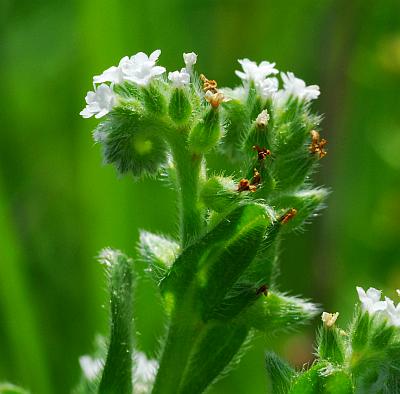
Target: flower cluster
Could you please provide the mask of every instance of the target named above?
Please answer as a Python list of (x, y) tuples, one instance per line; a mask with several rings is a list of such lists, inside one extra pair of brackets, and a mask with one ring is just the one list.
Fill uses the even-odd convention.
[[(243, 71), (235, 70), (236, 75), (242, 80), (243, 86), (232, 89), (221, 89), (217, 91), (204, 91), (204, 98), (216, 109), (220, 103), (233, 99), (244, 100), (251, 86), (255, 87), (262, 100), (271, 99), (275, 100), (278, 104), (286, 102), (291, 96), (300, 100), (309, 101), (317, 98), (320, 94), (319, 87), (315, 85), (307, 86), (304, 81), (298, 78), (291, 72), (280, 74), (284, 89), (279, 89), (279, 81), (276, 76), (279, 72), (275, 67), (275, 63), (264, 61), (258, 64), (246, 58), (238, 60)], [(130, 57), (126, 56), (121, 59), (118, 64), (107, 69), (100, 74), (93, 77), (94, 91), (87, 92), (86, 101), (86, 107), (79, 113), (85, 118), (93, 117), (101, 118), (110, 112), (120, 102), (113, 86), (124, 83), (130, 83), (142, 88), (147, 87), (154, 78), (161, 77), (166, 71), (165, 67), (156, 65), (161, 52), (158, 48), (149, 55), (141, 52)], [(193, 77), (193, 66), (197, 61), (197, 55), (193, 52), (183, 54), (185, 67), (179, 70), (168, 73), (168, 80), (173, 88), (182, 88), (188, 85)]]
[[(362, 310), (372, 315), (379, 314), (387, 318), (390, 324), (397, 327), (400, 327), (400, 303), (398, 303), (396, 307), (393, 300), (387, 297), (383, 300), (381, 300), (381, 291), (374, 288), (370, 288), (366, 291), (360, 287), (356, 287), (361, 304)], [(397, 291), (399, 294), (400, 292), (398, 289)]]
[(307, 86), (304, 81), (296, 77), (292, 72), (284, 73), (280, 73), (284, 88), (279, 91), (279, 82), (277, 78), (271, 76), (278, 74), (279, 71), (275, 68), (275, 63), (270, 63), (266, 61), (262, 61), (259, 65), (255, 62), (245, 58), (245, 59), (238, 60), (242, 67), (243, 71), (235, 71), (236, 75), (242, 80), (244, 86), (247, 87), (253, 84), (261, 97), (265, 99), (272, 98), (282, 101), (286, 101), (291, 96), (307, 101), (316, 99), (320, 95), (319, 87), (316, 85)]

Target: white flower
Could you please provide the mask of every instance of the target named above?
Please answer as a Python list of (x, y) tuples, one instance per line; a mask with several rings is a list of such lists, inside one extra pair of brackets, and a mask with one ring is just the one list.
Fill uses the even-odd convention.
[(185, 68), (182, 68), (181, 71), (177, 71), (171, 72), (168, 74), (168, 78), (172, 83), (173, 86), (179, 88), (189, 84), (190, 80), (190, 75)]
[(123, 63), (129, 61), (129, 57), (125, 55), (120, 61), (118, 66), (113, 66), (107, 69), (100, 75), (94, 76), (93, 78), (93, 82), (96, 83), (100, 83), (109, 82), (113, 83), (118, 84), (122, 83), (124, 80), (124, 75), (121, 67)]
[(223, 88), (219, 89), (220, 92), (224, 94), (224, 96), (228, 98), (229, 99), (243, 101), (246, 99), (247, 93), (246, 89), (242, 86), (240, 86), (233, 89), (229, 88)]
[(87, 104), (85, 108), (80, 112), (80, 115), (85, 118), (89, 118), (95, 114), (95, 118), (100, 118), (110, 112), (116, 103), (116, 96), (112, 88), (106, 84), (102, 84), (93, 91), (89, 91), (85, 98)]
[(370, 288), (366, 291), (360, 287), (356, 287), (363, 311), (368, 313), (373, 314), (380, 311), (385, 311), (387, 307), (387, 301), (381, 301), (381, 291), (374, 288)]
[(316, 99), (320, 94), (319, 86), (315, 85), (306, 86), (305, 82), (301, 79), (297, 78), (291, 71), (287, 73), (281, 73), (281, 77), (284, 84), (284, 93), (287, 97), (290, 96), (298, 97), (299, 99), (303, 99), (307, 101)]
[(149, 392), (152, 385), (154, 381), (158, 368), (158, 362), (155, 360), (149, 360), (144, 353), (140, 352), (136, 352), (133, 357), (134, 364), (133, 371), (133, 378), (134, 392), (138, 394), (145, 394)]
[(240, 77), (244, 83), (248, 83), (252, 81), (256, 83), (264, 80), (267, 76), (278, 73), (278, 71), (275, 67), (275, 63), (270, 63), (266, 61), (262, 61), (259, 65), (255, 62), (246, 58), (238, 60), (244, 70), (242, 71), (235, 70), (236, 75)]
[(332, 327), (335, 323), (339, 315), (339, 313), (338, 312), (331, 314), (332, 313), (323, 312), (321, 316), (321, 319), (326, 327)]
[(190, 72), (194, 64), (196, 64), (197, 60), (197, 54), (193, 52), (189, 52), (191, 53), (183, 53), (183, 56), (184, 62), (186, 66), (187, 71)]
[(103, 365), (103, 361), (100, 359), (96, 358), (92, 358), (91, 356), (86, 355), (79, 357), (79, 362), (82, 370), (86, 378), (91, 381), (95, 379), (101, 371)]
[(162, 74), (167, 70), (163, 67), (155, 65), (161, 52), (160, 50), (156, 50), (148, 56), (145, 53), (141, 52), (138, 53), (129, 58), (124, 58), (120, 66), (124, 76), (124, 80), (131, 81), (141, 86), (147, 86), (153, 78)]
[(385, 296), (385, 299), (387, 306), (386, 310), (386, 314), (389, 320), (389, 321), (393, 326), (400, 327), (400, 302), (396, 307), (394, 303), (390, 298), (386, 297)]
[(279, 83), (277, 78), (268, 78), (263, 80), (256, 83), (256, 87), (259, 93), (263, 99), (265, 99), (273, 97), (276, 92), (278, 91)]

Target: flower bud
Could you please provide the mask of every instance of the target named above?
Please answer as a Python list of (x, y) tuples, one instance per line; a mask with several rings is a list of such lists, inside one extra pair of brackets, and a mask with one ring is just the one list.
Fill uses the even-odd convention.
[(183, 88), (174, 88), (170, 101), (169, 106), (169, 114), (171, 118), (174, 122), (179, 124), (184, 122), (188, 120), (191, 114), (192, 108), (186, 92)]
[(219, 118), (219, 111), (211, 107), (206, 113), (202, 120), (197, 123), (191, 131), (189, 137), (189, 146), (192, 152), (200, 154), (201, 153), (205, 153), (209, 151), (214, 147), (215, 147), (221, 136), (221, 132)]

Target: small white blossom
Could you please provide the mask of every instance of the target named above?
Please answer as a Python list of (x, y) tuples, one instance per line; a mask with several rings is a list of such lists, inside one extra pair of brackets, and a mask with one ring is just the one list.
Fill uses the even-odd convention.
[(136, 352), (133, 357), (134, 364), (133, 371), (133, 380), (134, 392), (138, 394), (145, 394), (150, 392), (150, 389), (154, 381), (158, 368), (158, 363), (156, 360), (152, 360), (148, 359), (144, 353), (140, 352)]
[(398, 303), (396, 307), (394, 303), (390, 298), (386, 297), (385, 298), (385, 299), (387, 306), (386, 310), (386, 314), (389, 320), (389, 321), (393, 326), (400, 327), (400, 303)]
[(93, 82), (96, 83), (100, 83), (109, 82), (113, 83), (118, 84), (122, 83), (124, 80), (124, 75), (122, 70), (121, 65), (129, 61), (129, 57), (125, 55), (120, 61), (118, 66), (113, 66), (107, 69), (100, 75), (94, 76), (93, 78)]
[(363, 311), (368, 313), (373, 314), (380, 311), (385, 311), (387, 307), (386, 301), (381, 301), (381, 291), (374, 288), (370, 288), (366, 291), (360, 287), (356, 287)]
[(196, 64), (197, 60), (197, 54), (193, 52), (189, 52), (191, 53), (184, 53), (183, 56), (184, 62), (186, 66), (187, 71), (190, 72), (194, 64)]
[(260, 127), (266, 127), (268, 124), (270, 117), (270, 116), (267, 110), (265, 109), (257, 116), (256, 121), (256, 125)]
[(131, 81), (141, 86), (147, 86), (153, 78), (162, 74), (167, 70), (163, 67), (155, 65), (161, 53), (160, 49), (155, 51), (153, 52), (149, 56), (142, 52), (137, 53), (129, 58), (124, 58), (120, 65), (122, 71), (124, 76), (124, 80)]
[(278, 70), (275, 67), (275, 63), (271, 63), (266, 61), (262, 61), (259, 65), (255, 62), (246, 58), (238, 60), (242, 67), (243, 71), (236, 70), (235, 72), (238, 77), (241, 78), (244, 83), (249, 83), (252, 81), (256, 83), (263, 81), (266, 77), (270, 75), (277, 74)]
[(103, 366), (103, 361), (100, 359), (96, 358), (92, 358), (91, 356), (86, 355), (79, 357), (79, 360), (80, 366), (86, 378), (91, 381), (95, 379), (99, 374), (100, 373)]
[(223, 88), (219, 89), (220, 92), (224, 94), (225, 97), (229, 99), (243, 101), (246, 99), (247, 93), (246, 89), (242, 86), (240, 86), (233, 89), (229, 88)]
[(184, 86), (189, 84), (190, 80), (190, 75), (185, 68), (182, 68), (181, 71), (177, 71), (171, 72), (168, 74), (168, 78), (171, 82), (174, 87), (180, 88)]
[(314, 85), (306, 86), (305, 82), (301, 79), (297, 78), (291, 71), (287, 73), (281, 73), (281, 77), (284, 84), (284, 89), (283, 94), (287, 96), (293, 96), (303, 100), (303, 99), (307, 101), (316, 99), (320, 94), (319, 85)]
[(263, 80), (256, 83), (256, 87), (260, 95), (263, 99), (265, 99), (273, 97), (278, 90), (279, 86), (279, 82), (277, 78), (268, 78)]
[(80, 112), (80, 115), (85, 118), (89, 118), (95, 114), (95, 118), (100, 118), (110, 112), (116, 103), (116, 96), (112, 88), (106, 84), (102, 84), (96, 88), (95, 91), (89, 91), (85, 98), (87, 104), (85, 108)]
[(326, 327), (332, 327), (335, 323), (339, 315), (339, 313), (338, 312), (331, 314), (332, 313), (323, 312), (321, 316), (321, 319)]

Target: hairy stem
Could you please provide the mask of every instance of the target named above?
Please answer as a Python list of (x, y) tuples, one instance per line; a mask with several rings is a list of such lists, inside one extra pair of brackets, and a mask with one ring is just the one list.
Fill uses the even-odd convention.
[(203, 220), (202, 209), (199, 202), (199, 183), (203, 156), (195, 154), (189, 151), (186, 141), (183, 135), (179, 134), (176, 136), (171, 136), (170, 143), (177, 175), (177, 187), (179, 195), (180, 219), (180, 236), (182, 247), (186, 247), (190, 242), (198, 236), (201, 231), (203, 224)]

